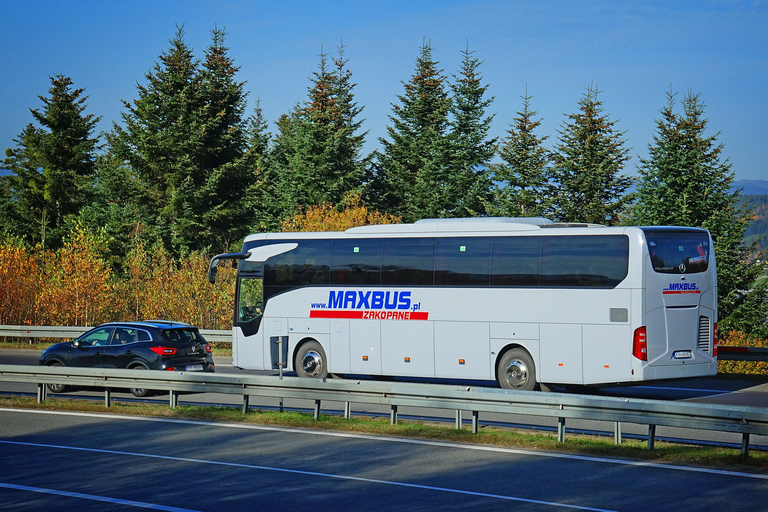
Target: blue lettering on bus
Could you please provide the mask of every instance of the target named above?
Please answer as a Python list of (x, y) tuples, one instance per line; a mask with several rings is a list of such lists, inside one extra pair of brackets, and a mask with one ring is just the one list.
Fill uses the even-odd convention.
[(668, 287), (664, 291), (691, 291), (698, 290), (697, 283), (682, 283), (676, 282), (678, 283), (670, 283)]
[(329, 291), (328, 309), (365, 309), (410, 310), (412, 303), (410, 291), (350, 291)]

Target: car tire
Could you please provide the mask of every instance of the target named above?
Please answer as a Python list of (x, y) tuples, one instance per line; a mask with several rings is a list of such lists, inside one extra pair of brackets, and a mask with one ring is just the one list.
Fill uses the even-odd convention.
[[(150, 396), (154, 391), (142, 388), (129, 388), (130, 392), (137, 397), (142, 398)], [(137, 365), (130, 369), (139, 370), (146, 370), (145, 366)]]
[[(69, 391), (70, 386), (63, 384), (48, 383), (46, 386), (49, 392), (54, 393), (63, 393)], [(60, 363), (55, 361), (48, 364), (47, 366), (56, 366), (60, 367), (64, 366)]]

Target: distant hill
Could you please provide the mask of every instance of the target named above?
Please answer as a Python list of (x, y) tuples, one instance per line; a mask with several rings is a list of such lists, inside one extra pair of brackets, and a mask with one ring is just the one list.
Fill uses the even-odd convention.
[(741, 195), (768, 195), (768, 181), (764, 180), (738, 180), (733, 183), (733, 189), (741, 189)]

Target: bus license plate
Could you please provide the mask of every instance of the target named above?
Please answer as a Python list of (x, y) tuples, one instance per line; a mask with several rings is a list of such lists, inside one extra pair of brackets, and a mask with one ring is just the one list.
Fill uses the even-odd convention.
[(185, 366), (185, 370), (188, 371), (203, 371), (203, 365), (198, 364), (196, 365), (189, 365)]
[(688, 359), (692, 358), (692, 352), (688, 350), (684, 350), (682, 351), (675, 351), (673, 354), (673, 358), (676, 359)]

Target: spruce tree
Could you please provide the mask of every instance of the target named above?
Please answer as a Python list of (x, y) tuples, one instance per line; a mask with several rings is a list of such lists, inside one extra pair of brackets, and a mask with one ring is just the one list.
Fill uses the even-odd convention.
[(244, 197), (254, 174), (242, 163), (246, 148), (246, 121), (243, 117), (246, 101), (245, 83), (235, 80), (238, 69), (224, 44), (226, 33), (216, 28), (211, 31), (212, 39), (202, 63), (195, 59), (192, 50), (185, 42), (183, 27), (178, 27), (168, 50), (160, 55), (159, 61), (146, 75), (147, 85), (137, 85), (139, 97), (131, 103), (124, 101), (123, 126), (116, 125), (108, 138), (111, 152), (118, 160), (126, 161), (154, 212), (157, 234), (174, 253), (190, 250), (211, 248), (219, 252), (247, 232), (248, 216)]
[(388, 138), (380, 138), (382, 149), (374, 166), (369, 196), (379, 210), (399, 216), (407, 223), (425, 217), (445, 217), (450, 215), (450, 200), (444, 192), (449, 179), (448, 168), (448, 136), (450, 100), (446, 87), (446, 80), (433, 57), (431, 45), (425, 42), (416, 61), (416, 69), (409, 82), (403, 84), (406, 92), (398, 97), (400, 104), (392, 104), (391, 125), (387, 127)]
[(674, 225), (703, 227), (709, 230), (714, 240), (718, 277), (718, 305), (722, 331), (735, 328), (748, 332), (766, 333), (766, 291), (764, 285), (755, 281), (761, 274), (761, 267), (749, 259), (749, 249), (742, 242), (751, 214), (739, 203), (739, 191), (732, 188), (735, 175), (728, 160), (722, 160), (723, 144), (716, 142), (719, 132), (713, 135), (706, 135), (708, 120), (704, 117), (705, 107), (699, 96), (689, 90), (682, 101), (683, 114), (675, 112), (676, 94), (668, 93), (666, 105), (660, 110), (661, 118), (657, 120), (657, 131), (649, 148), (649, 157), (640, 159), (638, 170), (640, 178), (637, 191), (638, 201), (628, 222), (638, 225)]
[(69, 229), (69, 224), (79, 211), (89, 200), (94, 171), (95, 152), (97, 148), (97, 138), (92, 136), (95, 125), (101, 119), (91, 114), (85, 114), (87, 96), (83, 96), (84, 90), (73, 88), (72, 78), (59, 74), (50, 77), (49, 97), (39, 95), (43, 109), (31, 109), (32, 115), (41, 127), (27, 126), (16, 141), (18, 147), (6, 151), (7, 158), (5, 163), (15, 174), (11, 187), (17, 200), (15, 204), (17, 219), (21, 221), (19, 234), (32, 243), (39, 243), (46, 248), (59, 248)]
[(531, 217), (542, 216), (548, 214), (550, 202), (548, 194), (551, 171), (551, 155), (543, 145), (548, 136), (539, 137), (534, 131), (540, 126), (542, 121), (535, 118), (537, 111), (531, 109), (530, 102), (532, 98), (526, 92), (523, 101), (523, 109), (518, 112), (499, 147), (499, 155), (503, 163), (491, 166), (493, 184), (492, 199), (487, 206), (488, 214), (496, 216)]
[(565, 122), (559, 131), (559, 143), (554, 152), (553, 192), (555, 215), (562, 222), (587, 222), (611, 225), (616, 224), (632, 199), (628, 192), (633, 180), (621, 173), (629, 157), (623, 132), (616, 129), (616, 122), (610, 121), (598, 96), (599, 91), (589, 86), (579, 103), (579, 112), (568, 116), (569, 122)]
[(480, 62), (467, 47), (462, 53), (463, 57), (459, 74), (453, 76), (451, 110), (451, 121), (449, 129), (449, 157), (448, 162), (450, 178), (446, 184), (445, 195), (450, 199), (447, 208), (451, 216), (458, 217), (478, 216), (485, 213), (485, 205), (489, 197), (491, 185), (488, 168), (495, 153), (496, 139), (488, 136), (495, 113), (486, 117), (486, 111), (493, 101), (494, 97), (486, 98), (488, 86), (483, 84), (479, 70)]
[(366, 161), (361, 155), (365, 134), (359, 132), (362, 121), (357, 118), (362, 111), (354, 100), (354, 88), (343, 45), (339, 45), (337, 58), (330, 62), (328, 54), (321, 50), (318, 67), (310, 80), (307, 99), (278, 120), (278, 132), (271, 160), (275, 177), (278, 181), (281, 199), (285, 215), (290, 215), (302, 207), (324, 204), (341, 205), (346, 192), (360, 189), (362, 183)]

